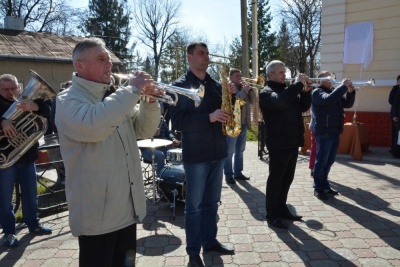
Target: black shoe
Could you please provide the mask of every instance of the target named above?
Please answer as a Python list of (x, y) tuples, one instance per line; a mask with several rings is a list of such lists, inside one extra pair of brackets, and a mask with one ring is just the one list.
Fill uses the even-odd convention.
[(315, 188), (314, 193), (314, 197), (315, 195), (318, 199), (323, 200), (328, 200), (328, 198), (326, 194), (325, 194), (323, 190), (316, 190)]
[(236, 181), (231, 177), (225, 179), (226, 183), (231, 184), (236, 184)]
[(189, 261), (187, 265), (187, 267), (205, 267), (205, 266), (199, 255), (200, 254), (195, 254), (193, 255), (189, 255)]
[(287, 213), (283, 215), (284, 218), (289, 220), (296, 221), (302, 221), (302, 216), (294, 215), (290, 212), (288, 211)]
[(328, 189), (326, 189), (323, 191), (325, 194), (332, 195), (334, 196), (339, 194), (339, 192), (330, 188)]
[(242, 174), (242, 175), (234, 177), (234, 179), (241, 180), (249, 180), (250, 178), (251, 177), (246, 177), (246, 176)]
[(284, 229), (288, 229), (288, 225), (281, 219), (277, 218), (273, 219), (269, 219), (267, 218), (268, 225), (271, 226)]
[(207, 252), (208, 252), (212, 251), (217, 252), (223, 255), (234, 255), (235, 253), (234, 249), (231, 248), (227, 246), (222, 244), (217, 241), (217, 243), (211, 247), (206, 249), (202, 249)]

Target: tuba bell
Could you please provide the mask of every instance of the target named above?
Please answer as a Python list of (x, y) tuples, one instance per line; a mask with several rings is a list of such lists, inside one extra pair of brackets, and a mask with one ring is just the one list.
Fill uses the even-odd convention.
[(0, 169), (6, 168), (11, 166), (44, 135), (48, 127), (47, 119), (32, 112), (27, 112), (16, 109), (17, 102), (28, 99), (32, 100), (39, 99), (47, 100), (54, 97), (56, 93), (48, 84), (45, 80), (40, 77), (37, 73), (30, 69), (31, 77), (26, 87), (18, 98), (8, 109), (2, 116), (5, 119), (16, 122), (15, 127), (18, 135), (12, 138), (7, 138), (4, 134), (3, 130), (0, 129)]

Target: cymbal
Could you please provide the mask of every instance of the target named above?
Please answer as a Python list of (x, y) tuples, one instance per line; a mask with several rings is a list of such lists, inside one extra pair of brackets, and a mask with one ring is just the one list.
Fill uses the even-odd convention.
[(139, 147), (144, 148), (152, 148), (166, 146), (172, 144), (173, 142), (169, 140), (161, 139), (146, 139), (138, 141), (137, 142)]

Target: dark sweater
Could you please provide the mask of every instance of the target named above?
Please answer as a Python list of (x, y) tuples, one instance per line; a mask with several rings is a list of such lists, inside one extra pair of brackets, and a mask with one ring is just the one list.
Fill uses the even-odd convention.
[(303, 92), (303, 84), (298, 82), (287, 87), (287, 85), (271, 81), (268, 81), (268, 85), (260, 92), (259, 99), (260, 108), (262, 113), (265, 124), (266, 142), (267, 147), (269, 150), (278, 149), (284, 149), (304, 146), (304, 125), (302, 116), (302, 112), (306, 111), (310, 108), (311, 102), (311, 91)]
[(332, 90), (329, 88), (322, 86), (313, 90), (312, 95), (312, 116), (310, 129), (316, 134), (335, 133), (343, 133), (344, 116), (344, 112), (343, 108), (350, 108), (353, 106), (355, 99), (355, 90), (351, 93), (346, 93), (348, 89), (344, 84)]
[(184, 88), (198, 88), (202, 83), (205, 87), (205, 95), (200, 105), (196, 108), (193, 100), (183, 95), (179, 95), (177, 105), (170, 107), (170, 115), (173, 129), (175, 129), (182, 132), (182, 158), (183, 162), (192, 163), (198, 163), (224, 159), (227, 155), (227, 148), (226, 137), (222, 132), (222, 124), (219, 122), (210, 123), (209, 114), (220, 108), (222, 103), (221, 90), (221, 85), (218, 83), (207, 74), (205, 80), (201, 81), (190, 70), (176, 80), (172, 85)]

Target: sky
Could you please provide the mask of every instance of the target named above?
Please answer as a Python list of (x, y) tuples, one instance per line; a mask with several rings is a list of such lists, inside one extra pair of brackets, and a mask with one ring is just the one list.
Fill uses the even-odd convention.
[[(192, 29), (193, 33), (197, 36), (201, 36), (203, 33), (207, 38), (208, 44), (210, 47), (216, 44), (230, 44), (233, 39), (241, 35), (240, 0), (181, 0), (182, 5), (181, 6), (180, 19), (182, 23)], [(69, 3), (76, 8), (88, 6), (88, 1), (80, 0), (70, 0)], [(271, 11), (275, 7), (274, 3), (279, 2), (279, 0), (270, 0)], [(274, 26), (274, 19), (272, 24)]]

